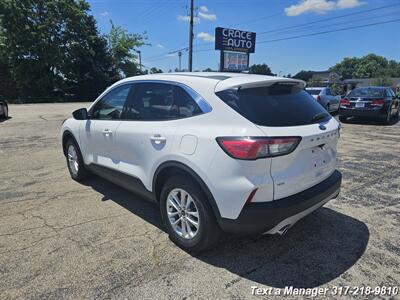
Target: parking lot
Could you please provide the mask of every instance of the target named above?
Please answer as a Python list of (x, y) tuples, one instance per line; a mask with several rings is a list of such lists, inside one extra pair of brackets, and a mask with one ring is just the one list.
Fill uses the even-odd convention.
[(344, 124), (338, 147), (339, 155), (339, 169), (343, 175), (343, 184), (340, 196), (298, 223), (284, 236), (227, 237), (217, 248), (195, 257), (183, 251), (170, 242), (162, 227), (157, 206), (100, 178), (94, 177), (82, 185), (70, 179), (60, 145), (59, 130), (62, 121), (75, 109), (89, 104), (58, 104), (9, 105), (11, 118), (0, 123), (0, 299), (29, 298), (67, 298), (71, 299), (94, 298), (175, 299), (215, 298), (244, 299), (252, 298), (251, 286), (282, 288), (286, 286), (303, 287), (361, 286), (400, 286), (400, 122), (387, 126), (377, 122), (354, 121)]

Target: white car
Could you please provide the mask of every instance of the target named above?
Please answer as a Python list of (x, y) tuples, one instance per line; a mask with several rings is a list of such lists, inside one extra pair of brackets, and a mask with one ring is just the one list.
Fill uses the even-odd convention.
[(341, 97), (340, 95), (334, 95), (333, 91), (330, 88), (326, 87), (307, 87), (306, 90), (309, 94), (329, 112), (337, 112), (339, 108)]
[(61, 131), (63, 149), (71, 177), (79, 182), (90, 173), (94, 173), (159, 203), (163, 221), (170, 238), (179, 246), (190, 251), (197, 251), (213, 246), (222, 232), (246, 234), (253, 233), (283, 234), (297, 221), (339, 194), (342, 175), (336, 169), (336, 147), (339, 135), (339, 123), (326, 112), (304, 89), (305, 82), (299, 80), (259, 75), (224, 73), (171, 73), (139, 76), (119, 81), (103, 92), (88, 110), (84, 108), (73, 112), (73, 117), (64, 121)]

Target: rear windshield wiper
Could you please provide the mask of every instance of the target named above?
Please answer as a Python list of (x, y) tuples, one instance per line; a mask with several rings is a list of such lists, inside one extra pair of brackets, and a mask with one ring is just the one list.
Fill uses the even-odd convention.
[(325, 112), (321, 112), (321, 113), (316, 114), (312, 117), (311, 122), (312, 123), (317, 122), (326, 118), (329, 114)]

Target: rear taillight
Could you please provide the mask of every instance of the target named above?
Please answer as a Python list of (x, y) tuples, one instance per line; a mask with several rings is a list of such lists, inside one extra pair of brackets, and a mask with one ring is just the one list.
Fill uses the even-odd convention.
[(234, 158), (246, 160), (254, 160), (260, 158), (272, 157), (284, 155), (291, 153), (297, 146), (301, 140), (301, 137), (218, 137), (217, 142), (228, 155)]
[(383, 106), (385, 102), (385, 100), (383, 99), (375, 99), (371, 102), (371, 106)]
[(321, 98), (319, 94), (316, 99), (318, 103), (319, 102), (320, 103), (321, 102)]
[(340, 102), (340, 106), (350, 106), (350, 101), (349, 100), (344, 98), (345, 99), (341, 99)]

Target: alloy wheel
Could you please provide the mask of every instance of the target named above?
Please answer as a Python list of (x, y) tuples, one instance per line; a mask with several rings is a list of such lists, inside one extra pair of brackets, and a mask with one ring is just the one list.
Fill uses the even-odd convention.
[(176, 188), (171, 191), (168, 195), (166, 203), (167, 214), (169, 222), (173, 229), (176, 234), (181, 237), (185, 239), (191, 239), (195, 237), (199, 232), (200, 224), (199, 212), (194, 200), (186, 191), (180, 188)]
[(71, 172), (75, 175), (78, 173), (79, 169), (79, 165), (77, 152), (74, 146), (75, 145), (69, 145), (68, 148), (67, 154), (69, 167), (70, 167)]

